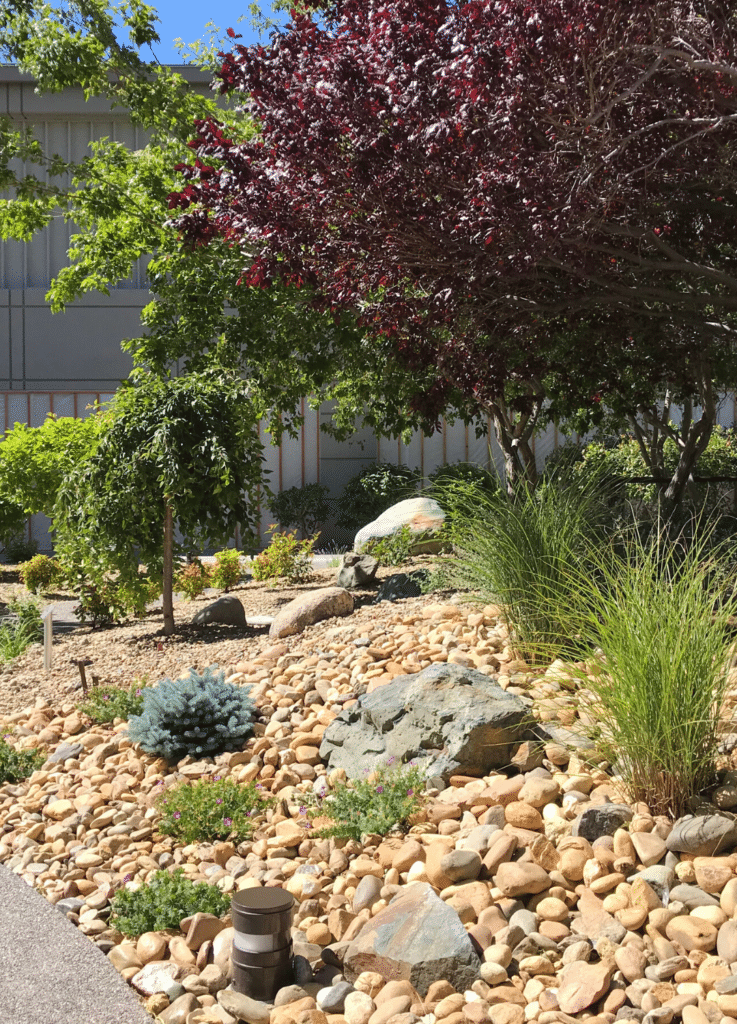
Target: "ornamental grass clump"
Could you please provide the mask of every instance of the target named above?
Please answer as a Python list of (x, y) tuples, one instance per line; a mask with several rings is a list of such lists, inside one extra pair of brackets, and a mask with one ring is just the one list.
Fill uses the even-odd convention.
[(408, 832), (412, 817), (421, 807), (425, 780), (424, 771), (413, 762), (402, 766), (393, 757), (387, 763), (381, 765), (373, 772), (366, 771), (367, 778), (354, 780), (337, 786), (334, 792), (323, 801), (316, 813), (329, 818), (333, 824), (316, 832), (316, 836), (323, 838), (333, 837), (359, 840), (363, 834), (385, 835), (393, 831)]
[(172, 836), (186, 844), (197, 842), (231, 841), (237, 843), (244, 841), (250, 836), (253, 829), (253, 819), (273, 804), (273, 800), (263, 797), (260, 792), (260, 788), (252, 783), (240, 785), (233, 780), (217, 776), (179, 784), (165, 790), (153, 802), (161, 815), (157, 828), (162, 834)]
[(153, 688), (144, 690), (142, 714), (129, 718), (129, 738), (148, 753), (165, 758), (167, 762), (174, 763), (188, 755), (198, 758), (241, 749), (252, 732), (254, 703), (248, 695), (249, 689), (224, 682), (224, 672), (215, 672), (216, 666), (211, 666), (202, 673), (190, 668), (188, 677), (174, 681), (166, 678)]
[(600, 746), (621, 777), (632, 800), (646, 802), (653, 813), (677, 817), (687, 809), (689, 799), (716, 782), (716, 762), (720, 731), (732, 716), (725, 708), (732, 648), (731, 619), (737, 612), (737, 601), (731, 585), (733, 566), (711, 547), (708, 532), (689, 545), (671, 541), (664, 530), (644, 542), (633, 532), (619, 558), (600, 557), (597, 576), (586, 578), (578, 630), (582, 655), (597, 648), (597, 656), (576, 674), (590, 696), (593, 713), (599, 724)]
[(173, 929), (179, 930), (181, 920), (198, 912), (212, 914), (217, 917), (223, 916), (230, 907), (230, 896), (224, 894), (216, 886), (203, 882), (195, 883), (184, 877), (183, 869), (179, 868), (172, 873), (162, 869), (155, 872), (150, 879), (134, 891), (122, 889), (117, 892), (111, 902), (111, 925), (127, 937), (136, 937), (146, 932)]
[(473, 503), (466, 503), (464, 512), (455, 517), (453, 538), (458, 550), (443, 571), (443, 584), (475, 591), (481, 601), (498, 605), (510, 632), (510, 639), (518, 656), (534, 663), (566, 649), (574, 632), (574, 611), (579, 601), (579, 583), (592, 572), (596, 551), (604, 539), (605, 506), (603, 482), (593, 475), (576, 479), (566, 476), (542, 480), (534, 491), (522, 487), (513, 499), (501, 490), (494, 492), (475, 491)]

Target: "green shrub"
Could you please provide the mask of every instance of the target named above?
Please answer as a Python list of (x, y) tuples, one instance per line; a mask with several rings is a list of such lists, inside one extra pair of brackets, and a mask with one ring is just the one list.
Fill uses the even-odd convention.
[(421, 479), (419, 472), (402, 466), (384, 463), (367, 467), (348, 482), (337, 502), (337, 525), (343, 528), (355, 530), (374, 520), (383, 512), (401, 500), (414, 496)]
[(8, 536), (4, 541), (4, 548), (6, 561), (11, 564), (19, 564), (27, 561), (31, 559), (36, 555), (38, 548), (38, 542), (32, 539), (30, 540), (23, 534)]
[(247, 689), (224, 681), (224, 673), (214, 671), (218, 666), (211, 666), (201, 674), (191, 667), (188, 677), (175, 681), (165, 679), (143, 693), (144, 703), (141, 715), (130, 717), (128, 734), (132, 742), (140, 744), (143, 750), (174, 763), (189, 754), (198, 758), (241, 749), (253, 730), (252, 714), (254, 706)]
[(226, 592), (240, 581), (242, 572), (239, 552), (235, 549), (226, 549), (215, 553), (215, 565), (210, 572), (210, 579), (211, 585)]
[(21, 782), (44, 764), (46, 760), (46, 754), (40, 751), (33, 750), (25, 751), (18, 751), (8, 744), (5, 738), (0, 738), (0, 784)]
[(380, 566), (399, 566), (409, 559), (412, 547), (425, 536), (412, 531), (408, 526), (403, 525), (397, 531), (384, 537), (370, 539), (362, 548), (362, 552), (370, 555), (377, 560)]
[(500, 481), (496, 474), (474, 464), (466, 463), (458, 463), (439, 467), (428, 476), (428, 493), (439, 503), (445, 514), (445, 520), (437, 538), (446, 542), (448, 547), (456, 542), (456, 526), (474, 515), (479, 495), (486, 496), (497, 494), (500, 490)]
[(165, 870), (156, 871), (149, 881), (140, 886), (136, 891), (119, 890), (111, 902), (111, 925), (129, 937), (136, 937), (146, 932), (168, 929), (179, 929), (181, 920), (198, 912), (206, 913), (221, 917), (229, 910), (231, 899), (216, 887), (205, 882), (195, 883), (184, 877), (183, 869), (178, 868), (172, 874)]
[(254, 784), (239, 785), (231, 779), (225, 779), (215, 776), (213, 780), (205, 779), (179, 784), (163, 791), (155, 800), (155, 805), (162, 815), (157, 827), (161, 833), (172, 836), (186, 844), (201, 841), (211, 842), (229, 840), (238, 843), (247, 839), (252, 831), (252, 817), (272, 804), (272, 800), (263, 798)]
[(93, 628), (119, 621), (126, 616), (127, 608), (126, 603), (117, 583), (109, 580), (92, 580), (80, 574), (75, 581), (74, 588), (79, 602), (74, 608), (75, 613), (83, 623), (89, 623)]
[(210, 584), (210, 571), (199, 559), (195, 559), (177, 572), (174, 577), (174, 589), (185, 594), (187, 598), (191, 600), (200, 595)]
[(253, 559), (252, 566), (253, 579), (257, 581), (274, 581), (285, 580), (291, 583), (302, 582), (311, 575), (310, 557), (319, 534), (301, 541), (297, 540), (295, 532), (285, 533), (277, 532), (275, 526), (270, 526), (271, 541), (268, 547)]
[(47, 591), (50, 587), (59, 583), (62, 577), (62, 571), (58, 562), (50, 557), (39, 554), (19, 566), (20, 579), (31, 592)]
[(319, 525), (330, 515), (330, 506), (327, 500), (328, 488), (317, 483), (312, 483), (301, 487), (292, 487), (282, 491), (270, 498), (267, 503), (269, 509), (276, 518), (282, 530), (294, 527), (305, 537), (314, 533)]
[(524, 488), (513, 501), (501, 490), (492, 494), (477, 494), (475, 505), (455, 522), (455, 539), (460, 552), (449, 560), (442, 573), (448, 585), (477, 591), (481, 600), (499, 605), (509, 629), (512, 642), (519, 656), (534, 661), (565, 648), (573, 634), (572, 618), (578, 599), (577, 582), (592, 571), (595, 552), (603, 537), (606, 507), (601, 483), (594, 476), (583, 478), (543, 479), (533, 493)]
[(134, 715), (141, 715), (144, 703), (143, 694), (147, 687), (143, 682), (135, 681), (126, 689), (110, 685), (94, 687), (90, 690), (84, 700), (77, 704), (78, 710), (90, 717), (97, 724), (103, 724), (113, 722), (115, 718), (127, 719)]
[(397, 765), (394, 758), (379, 766), (369, 779), (354, 780), (346, 784), (340, 784), (324, 802), (317, 813), (329, 817), (335, 824), (315, 833), (319, 837), (343, 837), (359, 840), (362, 834), (384, 835), (393, 830), (407, 831), (410, 826), (410, 818), (420, 809), (424, 784), (424, 772), (412, 762), (405, 766)]
[(687, 810), (688, 800), (716, 781), (716, 762), (720, 723), (724, 718), (732, 640), (731, 619), (737, 612), (737, 597), (732, 589), (733, 569), (718, 553), (710, 552), (708, 535), (684, 545), (670, 541), (664, 530), (644, 542), (632, 530), (622, 559), (598, 558), (596, 576), (587, 575), (578, 583), (582, 590), (581, 615), (576, 625), (581, 657), (594, 650), (602, 652), (586, 673), (571, 669), (591, 694), (592, 712), (600, 726), (602, 749), (624, 781), (633, 801), (645, 801), (653, 813), (678, 817)]
[(43, 626), (38, 606), (33, 600), (18, 600), (8, 605), (9, 616), (0, 625), (0, 660), (4, 662), (12, 661), (26, 650), (31, 644), (40, 640), (43, 634)]

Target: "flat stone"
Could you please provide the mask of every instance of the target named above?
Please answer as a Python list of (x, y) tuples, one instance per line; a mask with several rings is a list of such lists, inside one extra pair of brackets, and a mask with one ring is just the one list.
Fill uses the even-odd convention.
[(608, 991), (612, 973), (612, 966), (604, 962), (594, 964), (578, 961), (563, 968), (560, 975), (558, 990), (558, 1001), (561, 1012), (572, 1014), (579, 1013), (601, 998)]
[(505, 896), (514, 897), (521, 895), (536, 894), (550, 887), (550, 874), (537, 864), (529, 862), (507, 862), (501, 863), (494, 877), (494, 884), (502, 891)]
[(681, 883), (670, 889), (670, 900), (682, 903), (689, 911), (699, 906), (719, 906), (719, 900), (714, 896), (701, 889), (700, 886), (685, 883)]
[(179, 965), (166, 961), (155, 961), (147, 964), (130, 980), (130, 984), (140, 993), (145, 996), (150, 996), (158, 992), (166, 992), (171, 988), (172, 982), (176, 981), (179, 975), (180, 969)]
[(645, 867), (649, 867), (658, 863), (667, 854), (667, 847), (665, 842), (657, 833), (633, 832), (629, 836), (639, 862)]
[(230, 989), (223, 989), (217, 993), (217, 1002), (228, 1014), (248, 1024), (269, 1024), (271, 1008), (269, 1004), (256, 1000)]
[(737, 921), (731, 920), (721, 925), (718, 931), (717, 944), (717, 954), (725, 960), (729, 964), (733, 964), (737, 959)]
[(737, 844), (737, 820), (726, 815), (711, 814), (707, 815), (688, 815), (676, 820), (666, 840), (667, 849), (672, 852), (688, 853), (697, 856), (710, 856), (732, 850)]
[(667, 923), (665, 931), (666, 937), (673, 942), (677, 942), (688, 952), (694, 950), (711, 951), (717, 943), (717, 930), (715, 926), (705, 920), (689, 916), (678, 916)]
[(79, 759), (85, 752), (85, 747), (80, 743), (76, 743), (62, 742), (48, 758), (46, 764), (58, 764), (63, 763), (69, 759)]
[(378, 876), (366, 874), (359, 882), (354, 895), (352, 906), (353, 913), (357, 914), (366, 907), (371, 907), (380, 897), (380, 893), (383, 886), (383, 881)]

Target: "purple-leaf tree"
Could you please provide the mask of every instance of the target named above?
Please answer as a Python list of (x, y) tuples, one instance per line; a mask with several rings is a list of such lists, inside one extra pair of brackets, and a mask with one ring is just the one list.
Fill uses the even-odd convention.
[[(243, 283), (266, 286), (275, 280), (311, 286), (327, 309), (353, 311), (405, 367), (434, 370), (434, 382), (415, 398), (428, 417), (439, 413), (451, 389), (494, 420), (511, 476), (535, 477), (530, 438), (552, 379), (584, 406), (618, 391), (618, 367), (636, 365), (649, 389), (647, 407), (664, 388), (702, 407), (681, 438), (682, 462), (668, 486), (667, 497), (678, 500), (715, 421), (714, 383), (728, 370), (737, 300), (735, 150), (737, 139), (737, 20), (734, 5), (706, 0), (477, 0), (456, 4), (441, 0), (339, 0), (306, 13), (293, 12), (291, 24), (266, 47), (234, 45), (219, 73), (223, 91), (240, 91), (261, 132), (248, 143), (230, 137), (216, 121), (200, 122), (186, 188), (169, 199), (187, 243), (201, 244), (218, 235), (243, 248)], [(624, 390), (633, 393), (631, 371)]]

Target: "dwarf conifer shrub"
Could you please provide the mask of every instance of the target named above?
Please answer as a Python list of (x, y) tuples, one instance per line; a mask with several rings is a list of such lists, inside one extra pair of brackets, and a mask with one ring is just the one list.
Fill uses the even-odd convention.
[(140, 743), (143, 750), (173, 764), (189, 754), (197, 758), (241, 749), (253, 730), (252, 712), (255, 706), (246, 689), (224, 681), (224, 672), (215, 672), (216, 666), (211, 666), (202, 674), (191, 668), (188, 677), (174, 681), (165, 678), (156, 686), (143, 692), (143, 713), (129, 718), (129, 736), (132, 742)]

